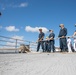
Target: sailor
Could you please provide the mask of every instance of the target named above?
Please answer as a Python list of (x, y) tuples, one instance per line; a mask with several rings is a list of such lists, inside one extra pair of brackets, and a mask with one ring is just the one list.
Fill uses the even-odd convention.
[(76, 29), (73, 35), (74, 41), (73, 48), (74, 46), (74, 51), (76, 52)]
[(68, 37), (67, 42), (68, 49), (68, 53), (71, 53), (72, 51), (72, 43), (70, 37)]
[(49, 44), (48, 37), (46, 37), (45, 42), (45, 47), (44, 45), (45, 49), (45, 52), (48, 52), (48, 46)]
[(67, 41), (66, 37), (67, 33), (67, 30), (64, 26), (64, 24), (60, 24), (59, 28), (60, 27), (61, 28), (58, 36), (60, 39), (59, 38), (60, 44), (60, 46), (61, 52), (66, 51), (67, 51)]
[(38, 40), (37, 51), (38, 52), (40, 48), (40, 44), (42, 47), (43, 53), (44, 51), (44, 44), (43, 40), (45, 35), (42, 31), (42, 29), (39, 29), (39, 33), (40, 31), (38, 38)]
[(49, 42), (49, 52), (55, 52), (55, 50), (54, 46), (55, 42), (54, 39), (55, 35), (52, 29), (48, 31), (50, 32), (49, 36), (49, 40), (48, 38)]

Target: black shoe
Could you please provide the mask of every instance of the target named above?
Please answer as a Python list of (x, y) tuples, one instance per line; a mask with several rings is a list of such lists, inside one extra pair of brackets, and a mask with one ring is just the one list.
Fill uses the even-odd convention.
[(39, 52), (39, 50), (38, 50), (35, 52)]
[(52, 52), (55, 53), (55, 51)]
[(44, 50), (43, 52), (45, 52)]
[(62, 52), (64, 51), (59, 51)]

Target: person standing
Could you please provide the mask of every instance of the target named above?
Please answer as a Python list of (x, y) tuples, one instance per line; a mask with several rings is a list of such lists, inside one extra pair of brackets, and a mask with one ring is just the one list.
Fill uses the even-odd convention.
[(48, 37), (46, 37), (45, 42), (45, 47), (44, 45), (45, 51), (46, 52), (48, 52), (48, 48), (49, 42), (48, 41)]
[(40, 31), (38, 38), (38, 40), (37, 51), (38, 52), (40, 48), (40, 44), (42, 47), (44, 53), (44, 44), (43, 40), (45, 35), (42, 31), (42, 29), (39, 29), (39, 33)]
[(76, 29), (73, 35), (74, 41), (74, 45), (73, 46), (75, 53), (76, 51)]
[(62, 52), (67, 51), (67, 41), (66, 37), (67, 33), (67, 30), (64, 26), (64, 24), (60, 24), (60, 28), (61, 28), (58, 36), (60, 39), (59, 38), (60, 44), (61, 53)]
[(50, 34), (49, 35), (49, 40), (48, 38), (49, 42), (49, 52), (55, 52), (55, 47), (54, 49), (55, 40), (54, 42), (55, 33), (54, 35), (53, 30), (49, 30)]
[(74, 38), (74, 50), (76, 53), (76, 38)]
[(67, 42), (68, 49), (68, 53), (71, 53), (72, 51), (71, 47), (72, 49), (72, 45), (70, 37), (68, 37)]

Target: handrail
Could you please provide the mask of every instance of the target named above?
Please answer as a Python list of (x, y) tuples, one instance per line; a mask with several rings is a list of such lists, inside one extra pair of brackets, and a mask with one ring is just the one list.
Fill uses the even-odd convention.
[(3, 40), (0, 40), (0, 41), (7, 42), (13, 43), (15, 42)]
[(30, 41), (24, 40), (12, 38), (10, 37), (0, 36), (1, 37), (9, 39), (17, 40), (27, 42), (32, 42)]
[(6, 46), (15, 47), (15, 45), (6, 45), (0, 44), (0, 46)]
[(0, 51), (3, 47), (3, 49), (10, 48), (8, 49), (12, 48), (11, 49), (13, 48), (17, 50), (18, 50), (18, 47), (22, 44), (29, 45), (29, 48), (30, 50), (37, 47), (35, 46), (37, 45), (33, 45), (38, 43), (30, 41), (25, 40), (17, 39), (4, 36), (1, 36), (0, 34)]

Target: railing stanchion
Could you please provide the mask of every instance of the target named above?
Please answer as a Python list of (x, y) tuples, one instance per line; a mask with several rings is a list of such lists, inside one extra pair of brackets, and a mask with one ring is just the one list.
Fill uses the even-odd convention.
[(17, 40), (16, 38), (16, 42), (15, 46), (16, 44), (15, 48), (16, 48), (15, 52), (17, 52)]

